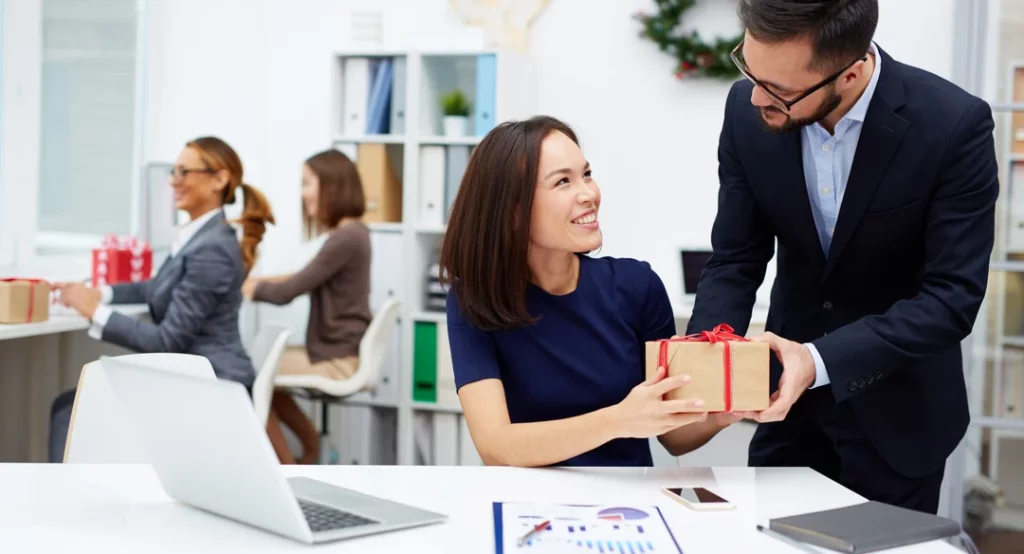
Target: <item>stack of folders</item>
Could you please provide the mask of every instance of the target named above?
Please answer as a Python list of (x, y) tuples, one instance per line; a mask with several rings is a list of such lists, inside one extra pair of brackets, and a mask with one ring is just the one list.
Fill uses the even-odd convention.
[(960, 525), (952, 520), (875, 501), (870, 501), (842, 508), (803, 514), (770, 520), (769, 528), (777, 533), (807, 544), (851, 554), (873, 552), (913, 544), (931, 541), (959, 535), (961, 531)]
[(451, 208), (457, 194), (472, 151), (471, 146), (463, 145), (431, 146), (422, 147), (420, 157), (420, 203), (419, 214), (420, 224), (427, 228), (438, 228), (446, 225)]
[(348, 135), (403, 134), (405, 130), (404, 98), (405, 94), (405, 57), (350, 57), (343, 60), (342, 79), (344, 87), (343, 95), (342, 132)]
[(440, 280), (440, 266), (438, 262), (434, 262), (428, 266), (425, 282), (424, 304), (424, 309), (428, 311), (433, 311), (442, 312), (446, 311), (446, 305), (447, 291), (442, 284)]

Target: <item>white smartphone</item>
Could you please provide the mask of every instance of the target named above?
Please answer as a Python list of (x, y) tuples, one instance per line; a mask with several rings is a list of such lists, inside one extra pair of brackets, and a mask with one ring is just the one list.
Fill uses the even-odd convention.
[(694, 510), (702, 511), (715, 510), (727, 510), (735, 508), (735, 505), (718, 495), (703, 487), (680, 487), (678, 488), (666, 488), (662, 489), (663, 493), (675, 500)]

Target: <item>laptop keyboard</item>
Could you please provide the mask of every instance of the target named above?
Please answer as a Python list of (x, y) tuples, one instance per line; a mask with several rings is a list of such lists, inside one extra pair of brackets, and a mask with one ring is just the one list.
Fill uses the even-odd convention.
[(350, 513), (318, 504), (299, 500), (299, 504), (306, 520), (310, 527), (311, 531), (315, 533), (374, 524), (378, 522)]

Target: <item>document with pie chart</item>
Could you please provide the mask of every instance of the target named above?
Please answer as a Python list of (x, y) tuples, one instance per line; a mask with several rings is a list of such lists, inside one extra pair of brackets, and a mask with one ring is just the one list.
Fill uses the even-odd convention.
[[(518, 552), (533, 554), (560, 553), (633, 554), (663, 553), (683, 554), (668, 527), (660, 510), (654, 506), (619, 506), (567, 505), (532, 503), (497, 503), (493, 504), (497, 554), (506, 554)], [(535, 534), (522, 547), (518, 545), (520, 538), (545, 521), (550, 521), (547, 527)]]

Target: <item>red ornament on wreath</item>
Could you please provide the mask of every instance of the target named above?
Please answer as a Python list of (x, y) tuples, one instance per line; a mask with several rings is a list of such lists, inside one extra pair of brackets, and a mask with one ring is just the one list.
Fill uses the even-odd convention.
[(695, 73), (697, 69), (697, 66), (691, 62), (687, 61), (682, 61), (679, 65), (675, 74), (676, 79), (683, 79)]

